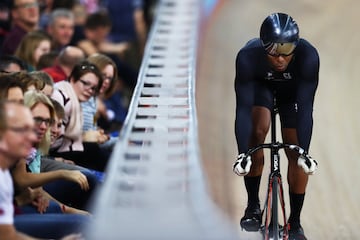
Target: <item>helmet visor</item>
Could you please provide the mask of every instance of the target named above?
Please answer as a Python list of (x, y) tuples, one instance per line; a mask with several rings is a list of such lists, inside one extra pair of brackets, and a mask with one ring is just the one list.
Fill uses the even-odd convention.
[(296, 44), (292, 42), (290, 43), (273, 43), (271, 44), (266, 48), (265, 49), (268, 55), (275, 56), (288, 56), (292, 54), (294, 52), (296, 45)]

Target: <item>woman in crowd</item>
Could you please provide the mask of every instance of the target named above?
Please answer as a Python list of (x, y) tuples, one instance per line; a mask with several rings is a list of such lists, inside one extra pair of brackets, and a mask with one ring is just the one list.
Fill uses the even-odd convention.
[[(124, 83), (122, 79), (118, 77), (118, 70), (115, 62), (111, 58), (104, 54), (96, 53), (88, 57), (88, 61), (92, 62), (94, 64), (101, 70), (104, 77), (104, 82), (100, 91), (99, 97), (97, 99), (96, 110), (97, 108), (96, 114), (97, 124), (108, 133), (113, 131), (118, 132), (120, 129), (125, 118), (127, 114), (127, 104), (125, 100), (124, 91)], [(90, 125), (86, 127), (86, 121), (84, 124), (84, 129), (90, 128)], [(84, 114), (84, 119), (86, 115), (85, 107), (83, 108)]]
[[(37, 139), (33, 149), (31, 153), (26, 160), (21, 160), (17, 163), (12, 171), (12, 174), (19, 197), (24, 191), (37, 191), (38, 193), (36, 198), (38, 201), (34, 204), (26, 204), (23, 206), (18, 206), (22, 213), (34, 213), (38, 212), (53, 213), (67, 213), (88, 214), (87, 212), (67, 205), (61, 202), (46, 191), (42, 190), (42, 186), (53, 181), (62, 179), (74, 182), (80, 186), (80, 190), (85, 192), (89, 190), (89, 184), (85, 175), (83, 175), (80, 171), (60, 170), (43, 173), (40, 173), (41, 160), (41, 156), (47, 153), (50, 145), (50, 131), (49, 127), (54, 117), (54, 108), (49, 98), (41, 92), (33, 91), (27, 91), (24, 96), (24, 102), (26, 106), (30, 108), (35, 124), (35, 131)], [(71, 192), (66, 193), (72, 196)], [(72, 200), (76, 202), (77, 198)], [(60, 191), (61, 187), (57, 190)]]
[(72, 71), (68, 80), (69, 81), (62, 81), (55, 84), (55, 90), (52, 96), (52, 98), (59, 102), (64, 107), (65, 113), (65, 117), (63, 121), (63, 126), (64, 130), (62, 135), (60, 136), (52, 147), (51, 151), (51, 155), (55, 157), (60, 157), (74, 161), (77, 164), (95, 170), (104, 171), (107, 163), (107, 156), (104, 156), (100, 150), (100, 148), (95, 145), (89, 145), (84, 142), (89, 142), (102, 143), (109, 139), (99, 131), (93, 131), (93, 134), (88, 134), (83, 136), (83, 116), (80, 103), (88, 101), (92, 97), (98, 94), (103, 82), (103, 76), (96, 66), (87, 61), (83, 61), (75, 66)]
[(30, 72), (36, 70), (35, 68), (41, 56), (46, 53), (49, 53), (51, 49), (51, 39), (48, 35), (43, 32), (39, 31), (34, 31), (28, 33), (24, 36), (16, 50), (15, 55), (27, 64), (27, 70)]

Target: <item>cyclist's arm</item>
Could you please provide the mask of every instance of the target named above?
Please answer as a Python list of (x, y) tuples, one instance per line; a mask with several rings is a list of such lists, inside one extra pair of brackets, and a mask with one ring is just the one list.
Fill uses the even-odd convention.
[(235, 81), (236, 105), (235, 131), (238, 149), (238, 153), (245, 152), (248, 148), (248, 144), (249, 142), (252, 124), (251, 119), (251, 109), (253, 105), (254, 93), (254, 82), (251, 75), (252, 71), (251, 72), (252, 67), (247, 65), (250, 65), (246, 56), (242, 55), (240, 51), (236, 59), (236, 72)]
[(316, 91), (318, 84), (319, 76), (319, 57), (315, 49), (311, 48), (308, 53), (307, 57), (303, 63), (302, 75), (299, 81), (297, 95), (298, 112), (297, 117), (297, 130), (299, 145), (307, 151), (308, 151), (310, 144), (312, 134), (313, 122), (313, 109), (314, 99)]

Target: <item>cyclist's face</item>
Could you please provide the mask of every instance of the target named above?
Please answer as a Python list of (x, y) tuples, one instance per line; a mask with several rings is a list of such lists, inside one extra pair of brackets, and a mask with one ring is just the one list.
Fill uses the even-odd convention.
[(278, 72), (282, 72), (286, 70), (288, 66), (288, 65), (292, 59), (293, 58), (293, 54), (287, 56), (285, 55), (276, 55), (278, 56), (267, 55), (268, 60), (271, 66), (274, 70)]

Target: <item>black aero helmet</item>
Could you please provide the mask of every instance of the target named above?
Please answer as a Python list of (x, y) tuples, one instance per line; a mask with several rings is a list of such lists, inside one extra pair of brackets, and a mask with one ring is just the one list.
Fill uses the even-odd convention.
[(299, 40), (299, 29), (297, 24), (292, 17), (286, 14), (282, 13), (273, 13), (264, 20), (261, 26), (260, 31), (260, 38), (263, 45), (267, 53), (274, 56), (283, 55), (287, 56), (292, 54)]

